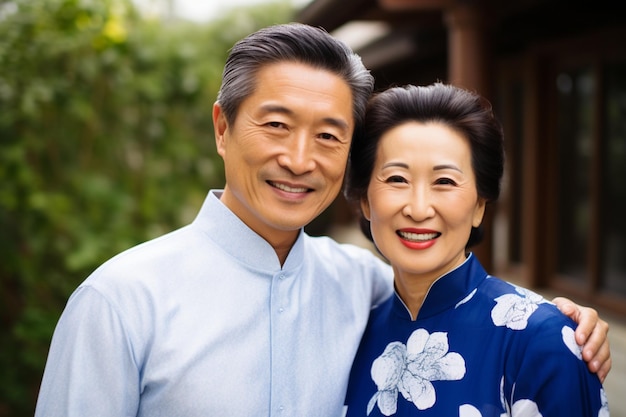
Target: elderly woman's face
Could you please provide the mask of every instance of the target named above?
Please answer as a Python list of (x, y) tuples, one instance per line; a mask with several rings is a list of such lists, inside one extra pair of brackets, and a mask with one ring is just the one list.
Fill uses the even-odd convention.
[(367, 193), (367, 201), (362, 201), (363, 212), (370, 221), (372, 234), (376, 245), (394, 267), (396, 274), (418, 275), (433, 280), (462, 263), (465, 258), (465, 248), (472, 226), (479, 226), (484, 215), (485, 201), (478, 197), (475, 178), (471, 163), (471, 149), (467, 139), (442, 123), (429, 123), (407, 122), (392, 129), (383, 135), (379, 143), (375, 163)]

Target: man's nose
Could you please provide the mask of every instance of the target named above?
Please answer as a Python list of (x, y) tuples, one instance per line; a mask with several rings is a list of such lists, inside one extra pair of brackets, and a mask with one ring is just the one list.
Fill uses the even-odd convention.
[(310, 137), (303, 133), (300, 133), (292, 135), (278, 159), (278, 164), (289, 170), (295, 175), (302, 175), (315, 169), (315, 158), (313, 146), (314, 140)]

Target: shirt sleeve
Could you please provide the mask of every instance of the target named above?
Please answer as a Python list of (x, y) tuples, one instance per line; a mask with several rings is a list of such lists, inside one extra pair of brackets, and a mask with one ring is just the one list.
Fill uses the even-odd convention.
[(535, 324), (527, 329), (531, 335), (524, 349), (520, 350), (517, 355), (516, 375), (509, 375), (509, 380), (503, 383), (504, 389), (503, 396), (510, 416), (537, 415), (551, 416), (560, 415), (571, 417), (582, 416), (602, 416), (605, 409), (608, 413), (608, 407), (602, 386), (596, 374), (591, 373), (582, 359), (581, 352), (574, 340), (574, 325), (555, 316)]
[(35, 417), (136, 416), (140, 392), (139, 371), (133, 356), (132, 346), (123, 322), (107, 300), (95, 289), (88, 287), (80, 287), (71, 297), (56, 327), (51, 344), (36, 407)]
[(372, 254), (371, 256), (372, 260), (370, 269), (373, 276), (372, 297), (372, 308), (373, 308), (379, 305), (389, 298), (393, 293), (393, 273), (390, 265), (386, 263)]

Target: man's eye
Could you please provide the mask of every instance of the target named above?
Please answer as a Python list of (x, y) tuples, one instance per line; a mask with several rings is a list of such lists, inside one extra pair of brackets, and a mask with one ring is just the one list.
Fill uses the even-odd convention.
[(337, 140), (339, 139), (335, 136), (329, 133), (323, 133), (319, 135), (320, 138), (328, 140)]
[(285, 127), (285, 124), (281, 122), (273, 121), (272, 122), (268, 122), (267, 125), (274, 128), (280, 128)]

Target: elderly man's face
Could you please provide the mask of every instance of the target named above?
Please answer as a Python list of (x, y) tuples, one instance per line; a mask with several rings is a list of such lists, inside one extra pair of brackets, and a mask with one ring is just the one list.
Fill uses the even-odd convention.
[(258, 73), (255, 92), (243, 101), (233, 124), (229, 125), (218, 103), (214, 107), (214, 120), (218, 153), (224, 158), (227, 185), (221, 200), (249, 226), (272, 244), (293, 240), (299, 229), (313, 220), (334, 200), (341, 188), (354, 127), (352, 94), (348, 84), (336, 74), (300, 63), (282, 62), (263, 67)]

